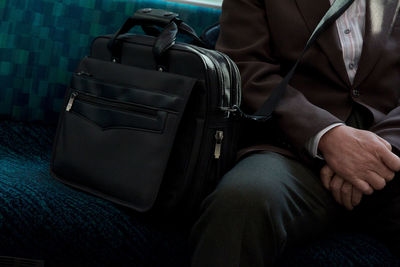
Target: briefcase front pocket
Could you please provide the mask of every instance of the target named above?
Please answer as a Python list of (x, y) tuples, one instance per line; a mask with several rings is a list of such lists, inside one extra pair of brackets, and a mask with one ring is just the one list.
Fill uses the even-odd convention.
[[(156, 200), (174, 141), (177, 129), (185, 107), (182, 103), (187, 101), (187, 97), (171, 94), (162, 93), (155, 89), (141, 88), (110, 84), (93, 78), (75, 76), (67, 93), (64, 112), (61, 117), (53, 153), (52, 168), (53, 175), (65, 183), (91, 193), (140, 211), (146, 211), (150, 209)], [(193, 87), (195, 82), (187, 80), (179, 84)], [(185, 91), (193, 88), (180, 88)], [(181, 79), (192, 79), (182, 76)], [(162, 74), (159, 79), (166, 76)]]
[(67, 108), (67, 111), (76, 115), (99, 127), (102, 131), (114, 129), (128, 129), (140, 131), (151, 131), (159, 133), (162, 133), (169, 112), (175, 114), (177, 112), (160, 110), (155, 108), (113, 100), (88, 94), (81, 91), (72, 91)]

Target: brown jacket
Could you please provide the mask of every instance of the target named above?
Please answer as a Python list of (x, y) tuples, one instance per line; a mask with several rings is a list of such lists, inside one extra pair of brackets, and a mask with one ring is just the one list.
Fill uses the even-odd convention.
[[(346, 121), (356, 103), (360, 104), (366, 108), (371, 124), (370, 130), (384, 138), (396, 148), (400, 149), (400, 19), (398, 15), (400, 0), (367, 0), (366, 20), (363, 50), (353, 86), (349, 80), (344, 63), (338, 35), (334, 24), (318, 39), (317, 44), (310, 48), (299, 67), (275, 113), (280, 130), (296, 152), (304, 152), (304, 144), (322, 129), (333, 123)], [(221, 32), (217, 45), (217, 49), (229, 55), (237, 64), (241, 72), (244, 98), (244, 109), (251, 114), (258, 109), (294, 63), (316, 25), (330, 6), (329, 0), (224, 0), (221, 18)], [(257, 149), (264, 149), (260, 145)]]

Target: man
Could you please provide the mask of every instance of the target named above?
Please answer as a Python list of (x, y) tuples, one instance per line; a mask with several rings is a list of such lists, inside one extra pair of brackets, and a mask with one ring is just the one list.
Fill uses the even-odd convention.
[[(192, 266), (270, 266), (275, 264), (278, 256), (288, 247), (303, 243), (332, 229), (332, 223), (339, 221), (345, 226), (364, 231), (384, 241), (396, 254), (400, 256), (400, 182), (397, 174), (400, 169), (399, 149), (400, 142), (400, 33), (399, 0), (355, 0), (348, 10), (322, 35), (304, 57), (274, 115), (278, 123), (278, 129), (288, 145), (276, 145), (277, 141), (266, 137), (264, 143), (273, 143), (273, 146), (256, 146), (248, 149), (249, 153), (229, 172), (224, 176), (217, 188), (203, 203), (202, 214), (192, 230), (193, 251)], [(267, 98), (296, 60), (313, 30), (334, 0), (224, 0), (221, 19), (221, 32), (216, 48), (229, 55), (237, 64), (241, 72), (243, 84), (244, 107), (248, 113), (255, 112)], [(308, 164), (306, 158), (323, 161), (322, 169), (318, 164)], [(251, 139), (255, 132), (247, 132), (247, 138)]]

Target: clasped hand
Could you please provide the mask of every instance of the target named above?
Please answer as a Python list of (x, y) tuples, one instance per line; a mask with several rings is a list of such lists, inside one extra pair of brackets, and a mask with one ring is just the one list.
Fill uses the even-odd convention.
[(386, 140), (371, 132), (357, 129), (343, 125), (334, 128), (325, 134), (321, 139), (319, 144), (319, 148), (327, 163), (321, 170), (321, 179), (324, 187), (331, 191), (336, 201), (340, 204), (351, 210), (361, 202), (363, 194), (371, 195), (376, 190), (380, 190), (384, 188), (387, 182), (391, 181), (395, 177), (395, 173), (400, 171), (400, 158), (393, 153), (391, 145)]

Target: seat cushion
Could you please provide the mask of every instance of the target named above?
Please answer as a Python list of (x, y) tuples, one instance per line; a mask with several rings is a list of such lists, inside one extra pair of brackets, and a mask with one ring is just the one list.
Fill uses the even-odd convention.
[[(164, 220), (146, 218), (142, 215), (66, 186), (49, 176), (49, 166), (52, 142), (55, 131), (53, 127), (20, 122), (0, 121), (0, 256), (10, 256), (45, 260), (45, 266), (164, 266), (188, 266), (187, 238), (189, 227), (180, 225), (174, 225)], [(369, 237), (357, 234), (340, 234), (335, 233), (307, 246), (290, 250), (282, 257), (281, 266), (399, 266), (399, 262), (384, 245)]]
[(282, 267), (305, 266), (322, 266), (326, 267), (345, 266), (389, 266), (396, 267), (400, 266), (400, 260), (390, 252), (387, 247), (375, 239), (364, 234), (344, 232), (342, 233), (331, 233), (327, 235), (319, 240), (317, 240), (306, 246), (292, 248), (283, 255), (280, 265)]
[(187, 259), (185, 230), (180, 227), (165, 225), (163, 221), (150, 221), (132, 211), (121, 208), (103, 200), (73, 189), (53, 179), (49, 174), (49, 167), (51, 144), (55, 131), (53, 127), (3, 121), (0, 126), (0, 256), (22, 257), (45, 260), (46, 266), (123, 266), (184, 266)]

